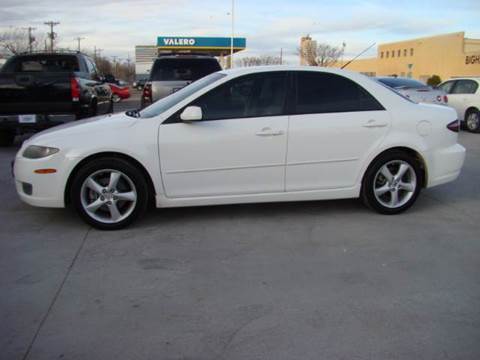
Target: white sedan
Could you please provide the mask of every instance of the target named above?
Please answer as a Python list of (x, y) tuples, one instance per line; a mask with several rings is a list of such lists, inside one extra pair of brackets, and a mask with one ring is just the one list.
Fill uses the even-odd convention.
[(160, 207), (171, 207), (242, 203), (333, 199), (361, 197), (365, 204), (382, 214), (395, 214), (404, 211), (414, 203), (421, 189), (453, 181), (458, 177), (464, 161), (465, 149), (457, 143), (459, 125), (455, 111), (444, 106), (413, 103), (390, 89), (360, 74), (341, 70), (310, 67), (264, 67), (228, 70), (214, 73), (155, 103), (143, 110), (95, 118), (65, 125), (42, 132), (25, 142), (15, 158), (14, 173), (17, 191), (22, 200), (34, 206), (51, 207), (73, 206), (87, 223), (101, 229), (120, 229), (140, 216), (150, 204)]

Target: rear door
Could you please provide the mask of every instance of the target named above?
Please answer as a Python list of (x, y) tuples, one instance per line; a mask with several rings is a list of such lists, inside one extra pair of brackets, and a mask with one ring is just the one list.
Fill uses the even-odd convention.
[(203, 120), (186, 123), (178, 119), (178, 112), (159, 127), (159, 149), (162, 175), (167, 197), (189, 197), (255, 194), (284, 191), (284, 178), (288, 120), (285, 110), (287, 72), (273, 72), (272, 73), (252, 74), (233, 79), (215, 88), (192, 103), (202, 108)]
[(152, 69), (150, 77), (152, 84), (152, 99), (155, 101), (181, 89), (192, 82), (212, 73), (221, 70), (217, 60), (213, 58), (185, 58), (179, 57), (177, 58), (161, 58), (156, 60)]
[(376, 99), (359, 85), (351, 80), (337, 74), (307, 71), (295, 72), (296, 84), (296, 93), (289, 123), (289, 134), (286, 170), (286, 191), (293, 191), (347, 188), (355, 186), (363, 160), (379, 145), (389, 128), (390, 120), (388, 113)]
[(464, 120), (467, 109), (474, 104), (476, 96), (475, 94), (478, 89), (478, 84), (476, 81), (467, 79), (463, 79), (459, 80), (456, 80), (454, 85), (451, 87), (450, 92), (448, 96), (450, 106), (454, 107), (460, 120)]

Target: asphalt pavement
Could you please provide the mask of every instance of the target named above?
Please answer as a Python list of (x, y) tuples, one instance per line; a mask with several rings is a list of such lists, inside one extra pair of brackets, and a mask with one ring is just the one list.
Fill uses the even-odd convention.
[[(355, 200), (241, 205), (154, 210), (130, 228), (115, 232), (101, 232), (88, 227), (71, 210), (34, 208), (22, 203), (15, 194), (9, 163), (19, 146), (0, 149), (0, 225), (0, 359), (12, 360), (29, 359), (276, 359), (416, 359), (480, 359), (480, 144), (480, 135), (462, 132), (459, 140), (468, 150), (464, 171), (456, 182), (424, 191), (412, 209), (399, 216), (382, 216), (368, 210)], [(117, 107), (118, 111), (138, 106), (134, 99)]]

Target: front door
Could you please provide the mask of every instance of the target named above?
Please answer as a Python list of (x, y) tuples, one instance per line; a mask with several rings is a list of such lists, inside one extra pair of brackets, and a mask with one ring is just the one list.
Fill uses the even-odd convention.
[(236, 78), (220, 85), (194, 101), (190, 105), (201, 106), (203, 115), (203, 120), (189, 123), (182, 122), (178, 117), (179, 111), (159, 127), (159, 149), (162, 175), (167, 197), (178, 197), (220, 196), (267, 193), (284, 191), (284, 177), (288, 121), (285, 109), (287, 73), (282, 71), (247, 75)]

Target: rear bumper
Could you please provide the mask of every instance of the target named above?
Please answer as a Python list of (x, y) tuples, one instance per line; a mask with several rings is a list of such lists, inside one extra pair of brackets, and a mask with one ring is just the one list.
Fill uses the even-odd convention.
[(9, 131), (20, 133), (35, 131), (39, 131), (50, 128), (57, 125), (76, 120), (78, 116), (75, 114), (37, 114), (35, 123), (20, 123), (17, 115), (4, 115), (0, 114), (0, 130)]
[(455, 145), (432, 152), (429, 157), (428, 174), (428, 180), (427, 187), (431, 187), (454, 181), (459, 175), (464, 163), (466, 153), (466, 149), (459, 144), (455, 144)]

